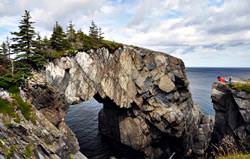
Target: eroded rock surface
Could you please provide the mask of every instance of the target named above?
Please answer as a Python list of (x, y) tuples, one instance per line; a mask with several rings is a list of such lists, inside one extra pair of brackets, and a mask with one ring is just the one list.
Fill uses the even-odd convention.
[[(136, 150), (143, 152), (146, 158), (169, 158), (171, 155), (177, 158), (183, 157), (202, 158), (208, 145), (213, 126), (213, 121), (201, 113), (198, 106), (193, 103), (188, 87), (188, 83), (183, 62), (179, 59), (162, 53), (140, 48), (134, 48), (126, 46), (111, 53), (105, 48), (78, 53), (72, 57), (63, 57), (48, 64), (46, 68), (46, 78), (49, 85), (53, 85), (65, 98), (68, 104), (84, 101), (94, 97), (100, 102), (104, 103), (104, 108), (99, 115), (100, 131), (105, 135)], [(51, 121), (56, 125), (59, 121), (56, 117), (52, 117)], [(43, 108), (43, 104), (38, 107)]]
[[(10, 103), (13, 108), (13, 112), (4, 113), (0, 113), (0, 158), (11, 158), (16, 159), (25, 158), (48, 159), (46, 158), (55, 159), (69, 159), (71, 157), (78, 159), (87, 159), (79, 151), (78, 141), (73, 133), (68, 127), (63, 120), (65, 111), (60, 111), (60, 109), (65, 110), (65, 104), (63, 98), (57, 98), (57, 94), (56, 91), (46, 86), (45, 80), (41, 81), (44, 76), (37, 76), (35, 73), (31, 80), (30, 78), (24, 87), (20, 92), (21, 97), (30, 105), (30, 110), (25, 110), (26, 116), (22, 110), (18, 109), (16, 99), (12, 96), (16, 96), (4, 91), (0, 91), (0, 98)], [(27, 113), (30, 113), (29, 118), (27, 118)]]
[[(250, 151), (250, 119), (249, 121), (250, 115), (250, 94), (246, 92), (242, 91), (238, 91), (234, 89), (229, 88), (229, 87), (219, 83), (215, 83), (213, 86), (212, 95), (212, 101), (214, 106), (215, 112), (215, 124), (213, 136), (213, 143), (223, 147), (227, 146), (225, 152), (229, 151), (232, 149), (239, 151)], [(231, 143), (232, 147), (229, 147)]]

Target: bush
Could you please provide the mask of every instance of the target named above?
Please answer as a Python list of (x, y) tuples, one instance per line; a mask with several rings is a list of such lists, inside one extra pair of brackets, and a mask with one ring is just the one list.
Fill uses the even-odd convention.
[(14, 110), (14, 106), (9, 102), (8, 101), (1, 98), (0, 99), (0, 113), (7, 114), (11, 116), (13, 116)]
[(21, 111), (24, 117), (28, 120), (33, 119), (32, 109), (31, 105), (27, 104), (29, 103), (24, 102), (22, 98), (21, 98), (19, 94), (14, 94), (13, 97), (15, 100), (18, 106), (18, 107)]

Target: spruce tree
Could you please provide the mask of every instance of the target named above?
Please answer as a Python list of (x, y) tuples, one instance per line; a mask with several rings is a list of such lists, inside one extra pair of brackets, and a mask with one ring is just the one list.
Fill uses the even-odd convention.
[(98, 39), (99, 35), (98, 28), (96, 24), (95, 25), (94, 21), (92, 21), (90, 26), (89, 29), (89, 36), (93, 39)]
[(3, 58), (7, 59), (8, 50), (7, 46), (5, 42), (3, 42), (0, 47), (0, 56)]
[(26, 58), (31, 54), (33, 53), (33, 47), (34, 41), (33, 39), (35, 35), (34, 27), (32, 26), (34, 22), (31, 21), (30, 11), (25, 10), (25, 12), (21, 19), (19, 27), (19, 31), (17, 32), (13, 32), (14, 38), (12, 38), (13, 42), (14, 42), (11, 46), (14, 52), (19, 53), (24, 53), (24, 57), (26, 57)]
[(72, 43), (76, 42), (76, 31), (73, 24), (71, 23), (73, 22), (70, 22), (68, 28), (67, 27), (67, 31), (66, 35), (69, 42)]
[(54, 49), (58, 51), (61, 51), (68, 47), (68, 44), (65, 33), (64, 33), (63, 29), (58, 23), (57, 21), (55, 25), (56, 26), (54, 26), (52, 35), (50, 41), (52, 49)]
[(100, 26), (98, 29), (98, 38), (100, 41), (103, 40), (104, 37), (103, 36), (104, 32), (103, 34), (102, 30)]

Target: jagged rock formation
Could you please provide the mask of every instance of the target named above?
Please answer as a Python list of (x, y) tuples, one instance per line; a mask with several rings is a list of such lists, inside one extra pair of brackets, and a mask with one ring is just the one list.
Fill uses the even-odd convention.
[[(44, 82), (42, 86), (37, 80), (41, 80), (43, 78), (32, 78), (36, 80), (34, 81), (30, 80), (25, 87), (24, 91), (21, 91), (21, 95), (27, 102), (32, 103), (30, 113), (32, 113), (32, 118), (27, 119), (21, 111), (22, 110), (13, 110), (15, 111), (14, 115), (11, 111), (10, 114), (0, 113), (0, 158), (11, 158), (16, 159), (25, 158), (34, 158), (41, 159), (45, 158), (58, 159), (66, 159), (70, 158), (70, 156), (76, 159), (87, 159), (79, 152), (79, 148), (77, 140), (72, 132), (68, 127), (63, 121), (57, 121), (53, 117), (57, 115), (57, 111), (53, 108), (60, 107), (65, 107), (65, 104), (62, 104), (63, 100), (58, 98), (54, 96), (55, 92), (48, 94), (49, 88), (46, 87)], [(0, 93), (0, 98), (11, 103), (14, 108), (16, 103), (12, 95), (7, 92), (2, 90)], [(38, 108), (42, 104), (44, 108)], [(54, 114), (51, 116), (46, 116), (50, 114)]]
[[(226, 148), (225, 152), (230, 151), (230, 148), (239, 151), (250, 151), (250, 94), (243, 91), (238, 91), (234, 89), (229, 88), (229, 87), (219, 83), (215, 83), (213, 86), (212, 95), (212, 101), (214, 106), (215, 112), (215, 123), (213, 137), (213, 144), (217, 144), (217, 146), (223, 145), (222, 146), (225, 150)], [(229, 144), (233, 145), (231, 148)]]
[[(93, 97), (104, 104), (104, 108), (99, 115), (100, 131), (105, 135), (136, 150), (143, 152), (146, 158), (167, 158), (171, 156), (178, 158), (185, 156), (195, 158), (202, 158), (208, 145), (213, 125), (212, 120), (202, 114), (197, 106), (193, 102), (188, 87), (188, 83), (183, 62), (179, 59), (162, 53), (140, 48), (134, 48), (126, 46), (111, 53), (105, 48), (78, 53), (72, 57), (64, 57), (55, 60), (47, 65), (46, 70), (46, 78), (48, 85), (52, 86), (65, 97), (68, 104), (76, 103), (82, 101), (87, 100)], [(57, 125), (62, 118), (57, 115), (53, 115), (54, 107), (56, 111), (58, 107), (46, 102), (44, 103), (35, 105), (44, 110), (44, 115), (52, 116), (51, 122)], [(32, 103), (36, 103), (35, 98)]]

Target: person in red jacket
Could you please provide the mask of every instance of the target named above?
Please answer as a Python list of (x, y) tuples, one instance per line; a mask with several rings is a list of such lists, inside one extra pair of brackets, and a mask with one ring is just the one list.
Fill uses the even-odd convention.
[(226, 81), (224, 77), (222, 77), (218, 76), (217, 79), (218, 81), (222, 83), (226, 83)]

